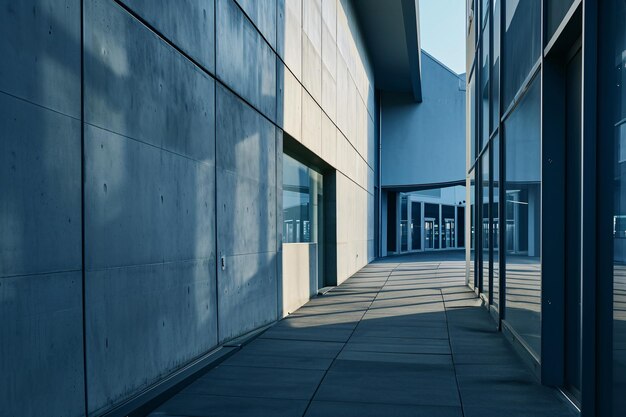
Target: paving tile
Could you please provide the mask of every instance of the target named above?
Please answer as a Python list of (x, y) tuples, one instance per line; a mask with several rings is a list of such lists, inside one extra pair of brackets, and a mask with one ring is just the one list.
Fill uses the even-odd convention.
[(451, 367), (446, 365), (417, 365), (400, 363), (353, 361), (336, 360), (327, 373), (315, 396), (315, 400), (399, 404), (460, 406), (460, 401), (458, 395), (454, 373)]
[(302, 416), (308, 404), (307, 400), (270, 399), (266, 398), (248, 398), (197, 394), (179, 393), (150, 414), (150, 416), (179, 416), (202, 417), (246, 417), (250, 416), (261, 417), (298, 417)]
[(311, 357), (301, 356), (289, 356), (273, 355), (244, 352), (240, 352), (222, 363), (222, 366), (242, 366), (266, 368), (266, 367), (275, 368), (313, 370), (327, 370), (332, 363), (333, 358), (326, 358), (310, 356)]
[(307, 400), (311, 398), (323, 376), (325, 371), (250, 367), (226, 366), (221, 365), (204, 375), (182, 391), (191, 394), (202, 394), (247, 397), (255, 397), (285, 399), (296, 399)]
[(307, 357), (332, 358), (336, 357), (343, 347), (343, 343), (330, 342), (305, 341), (262, 339), (256, 339), (244, 347), (238, 355), (242, 353), (253, 354), (273, 354), (285, 357)]
[(338, 355), (337, 360), (366, 361), (371, 362), (394, 363), (398, 363), (422, 365), (430, 364), (445, 365), (452, 366), (452, 359), (451, 355), (430, 354), (416, 354), (406, 353), (384, 352), (354, 351), (344, 350)]
[(378, 337), (358, 336), (353, 335), (345, 346), (344, 351), (388, 352), (393, 353), (433, 354), (451, 354), (449, 341), (445, 339), (391, 338)]
[(307, 417), (329, 417), (333, 416), (352, 417), (454, 417), (462, 417), (463, 415), (460, 407), (440, 406), (420, 406), (408, 405), (376, 404), (372, 403), (368, 404), (349, 402), (341, 402), (313, 401), (305, 415)]
[[(306, 411), (306, 416), (373, 416), (486, 417), (493, 416), (574, 417), (573, 412), (556, 390), (540, 385), (497, 330), (493, 319), (473, 292), (465, 287), (465, 264), (460, 253), (422, 254), (388, 259), (368, 265), (340, 286), (319, 297), (270, 328), (221, 365), (206, 374), (158, 409), (152, 415), (218, 416), (300, 416)], [(441, 262), (445, 258), (458, 260)]]

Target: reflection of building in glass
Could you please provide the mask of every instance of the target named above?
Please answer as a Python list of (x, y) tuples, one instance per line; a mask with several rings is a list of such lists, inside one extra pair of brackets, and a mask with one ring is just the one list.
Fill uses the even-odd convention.
[(467, 283), (479, 293), (500, 327), (545, 384), (558, 386), (585, 416), (626, 416), (626, 379), (623, 266), (626, 262), (626, 175), (623, 146), (626, 136), (626, 5), (623, 1), (467, 0), (467, 151), (466, 180), (469, 205), (467, 229), (471, 243), (467, 253)]
[[(396, 235), (399, 239), (400, 253), (447, 249), (465, 248), (465, 186), (460, 186), (438, 189), (432, 189), (407, 193), (400, 193), (395, 197), (399, 199), (400, 213), (395, 218), (399, 219), (395, 226), (397, 230)], [(396, 251), (388, 251), (390, 255)], [(392, 227), (392, 224), (388, 223), (388, 227)], [(393, 216), (388, 213), (389, 218)]]

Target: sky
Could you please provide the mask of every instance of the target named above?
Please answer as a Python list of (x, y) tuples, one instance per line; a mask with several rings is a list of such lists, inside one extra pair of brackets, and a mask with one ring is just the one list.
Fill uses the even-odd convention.
[(420, 42), (423, 49), (457, 73), (465, 73), (465, 6), (466, 0), (419, 0), (420, 28)]

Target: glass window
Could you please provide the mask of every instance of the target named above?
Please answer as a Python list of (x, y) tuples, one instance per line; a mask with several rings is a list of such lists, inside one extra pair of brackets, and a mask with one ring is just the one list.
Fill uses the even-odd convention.
[(475, 276), (476, 272), (475, 259), (475, 189), (475, 170), (473, 169), (470, 173), (467, 182), (467, 200), (469, 204), (468, 217), (469, 215), (468, 224), (468, 234), (470, 253), (468, 269), (468, 284), (473, 290), (475, 287)]
[(480, 77), (481, 83), (480, 95), (481, 99), (481, 143), (480, 150), (484, 147), (489, 140), (490, 128), (489, 122), (490, 116), (489, 89), (490, 61), (489, 56), (490, 40), (488, 23), (483, 31), (483, 35), (481, 47), (482, 56)]
[(541, 0), (506, 0), (505, 9), (505, 20), (503, 57), (506, 77), (504, 78), (503, 103), (505, 109), (511, 102), (532, 68), (539, 58), (541, 50), (540, 40), (541, 28)]
[(400, 223), (401, 241), (401, 251), (405, 253), (408, 249), (408, 229), (407, 231), (408, 218), (407, 195), (402, 194), (401, 197), (401, 219)]
[(547, 26), (547, 31), (546, 44), (550, 41), (552, 37), (555, 33), (562, 21), (565, 16), (574, 2), (574, 0), (552, 0), (546, 2)]
[(491, 72), (490, 76), (491, 84), (490, 102), (491, 108), (491, 129), (492, 133), (497, 127), (499, 122), (499, 96), (500, 82), (499, 78), (500, 71), (499, 67), (500, 63), (500, 8), (501, 1), (497, 0), (494, 0), (493, 5), (492, 23), (493, 31), (492, 35), (491, 64)]
[(318, 219), (321, 214), (322, 175), (287, 155), (283, 156), (283, 243), (289, 243), (318, 242)]
[(491, 207), (492, 223), (492, 235), (493, 233), (492, 246), (493, 259), (492, 266), (492, 292), (493, 304), (497, 309), (499, 305), (500, 288), (499, 283), (499, 220), (499, 165), (499, 137), (495, 136), (491, 142), (492, 160), (492, 203)]
[(457, 247), (461, 248), (465, 247), (465, 207), (459, 206), (461, 207), (457, 207), (457, 220), (458, 224), (456, 225), (457, 233)]
[(411, 204), (411, 250), (421, 250), (421, 203), (416, 201), (412, 201)]
[(489, 278), (490, 270), (489, 266), (490, 232), (490, 224), (489, 213), (490, 209), (489, 168), (489, 152), (487, 151), (481, 156), (481, 218), (481, 234), (482, 278), (481, 282), (482, 286), (481, 290), (487, 297), (489, 300), (490, 292), (490, 287)]
[(476, 120), (475, 81), (475, 77), (471, 76), (469, 83), (469, 118), (470, 149), (470, 156), (471, 154), (470, 164), (474, 163), (476, 156)]
[(424, 206), (425, 235), (425, 249), (439, 249), (440, 247), (439, 237), (440, 233), (440, 227), (439, 204), (433, 204), (425, 203)]
[(504, 123), (505, 145), (506, 239), (506, 319), (530, 349), (540, 357), (540, 303), (541, 299), (540, 238), (540, 200), (541, 196), (540, 145), (540, 78), (536, 77), (518, 106)]
[(452, 248), (456, 247), (456, 235), (455, 206), (441, 205), (442, 215), (441, 229), (442, 237), (442, 248)]
[(614, 169), (614, 216), (613, 220), (614, 228), (613, 234), (614, 242), (613, 321), (613, 388), (614, 406), (613, 415), (617, 417), (626, 415), (626, 351), (626, 27), (623, 23), (626, 19), (626, 2), (615, 2), (617, 10), (614, 15), (616, 47), (614, 60), (615, 64), (615, 81), (616, 89), (614, 98), (615, 108), (614, 122), (615, 126), (614, 145), (615, 152)]

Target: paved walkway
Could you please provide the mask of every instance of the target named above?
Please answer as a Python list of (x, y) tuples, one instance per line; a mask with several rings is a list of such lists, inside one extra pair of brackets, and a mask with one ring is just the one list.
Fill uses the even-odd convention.
[(556, 391), (539, 385), (513, 352), (473, 293), (464, 286), (464, 262), (459, 252), (444, 254), (427, 254), (393, 258), (370, 264), (341, 285), (324, 296), (313, 299), (298, 311), (269, 329), (222, 364), (204, 375), (159, 408), (152, 416), (247, 416), (262, 417), (399, 416), (452, 417), (520, 416), (547, 417), (574, 416)]

